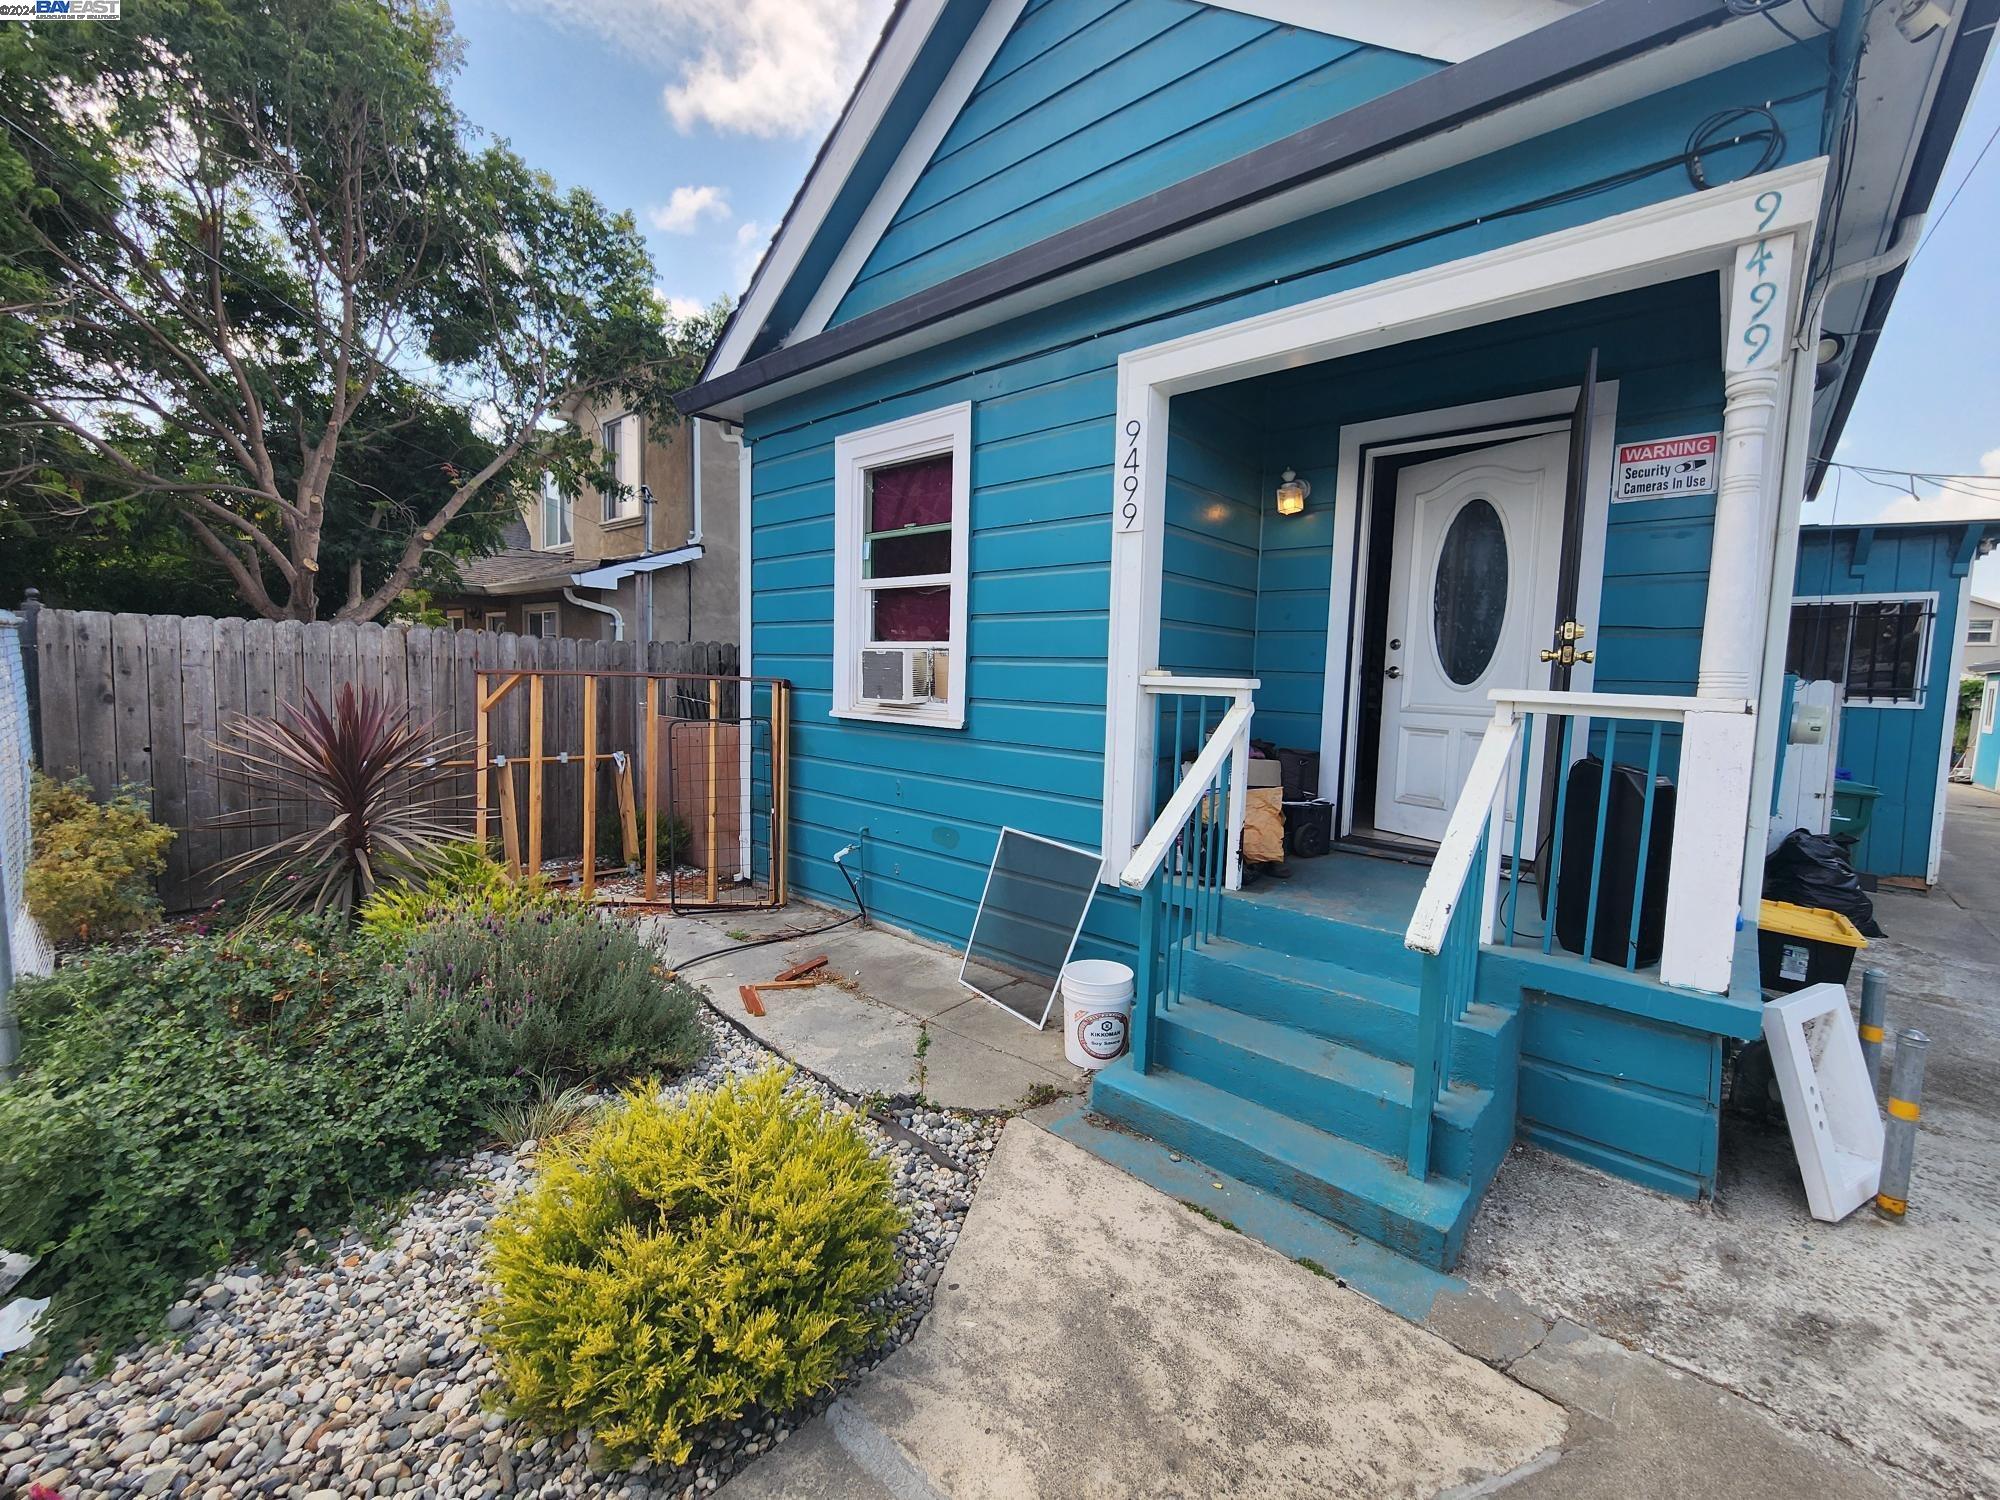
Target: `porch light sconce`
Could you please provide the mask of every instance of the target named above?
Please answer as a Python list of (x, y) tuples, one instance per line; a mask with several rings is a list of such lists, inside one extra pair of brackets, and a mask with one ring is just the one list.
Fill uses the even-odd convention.
[(1276, 508), (1280, 515), (1290, 516), (1302, 513), (1311, 490), (1309, 481), (1298, 479), (1293, 469), (1284, 470), (1276, 494)]
[(1840, 362), (1848, 344), (1845, 337), (1838, 333), (1826, 332), (1821, 335), (1816, 350), (1815, 389), (1823, 389), (1834, 383), (1840, 376)]

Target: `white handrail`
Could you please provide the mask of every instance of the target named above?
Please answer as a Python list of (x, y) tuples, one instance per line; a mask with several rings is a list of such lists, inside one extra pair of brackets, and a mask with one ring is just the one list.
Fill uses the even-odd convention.
[(1140, 684), (1143, 691), (1164, 694), (1178, 694), (1228, 696), (1244, 701), (1261, 687), (1261, 679), (1253, 677), (1208, 676), (1204, 675), (1184, 676), (1164, 671), (1142, 673)]
[(1245, 748), (1253, 710), (1249, 703), (1240, 699), (1227, 710), (1118, 878), (1122, 887), (1143, 891), (1165, 860), (1171, 848), (1225, 762)]
[(1667, 695), (1616, 694), (1588, 692), (1495, 689), (1488, 696), (1499, 707), (1518, 713), (1528, 712), (1587, 718), (1683, 722), (1689, 714), (1706, 713), (1745, 714), (1751, 710), (1747, 700)]
[(1522, 723), (1508, 703), (1501, 702), (1482, 739), (1406, 931), (1405, 947), (1430, 956), (1440, 953), (1454, 912), (1459, 908), (1480, 840), (1492, 816)]

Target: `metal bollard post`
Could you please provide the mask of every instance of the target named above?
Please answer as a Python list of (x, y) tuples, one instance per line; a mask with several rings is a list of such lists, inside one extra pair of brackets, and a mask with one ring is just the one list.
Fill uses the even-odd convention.
[(1879, 1100), (1881, 1092), (1881, 1064), (1886, 1008), (1886, 976), (1881, 969), (1864, 970), (1858, 1030), (1861, 1048), (1872, 1092)]
[(1925, 1033), (1912, 1027), (1899, 1031), (1888, 1100), (1884, 1153), (1876, 1200), (1877, 1211), (1899, 1221), (1906, 1213), (1914, 1150), (1917, 1134), (1924, 1066), (1929, 1040)]

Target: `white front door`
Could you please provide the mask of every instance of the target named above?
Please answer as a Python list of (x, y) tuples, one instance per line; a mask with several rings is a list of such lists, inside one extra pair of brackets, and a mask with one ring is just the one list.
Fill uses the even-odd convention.
[[(1399, 473), (1387, 613), (1387, 644), (1375, 807), (1377, 831), (1440, 841), (1492, 712), (1491, 689), (1547, 686), (1547, 667), (1538, 659), (1553, 630), (1569, 438), (1558, 432), (1407, 467)], [(1523, 838), (1533, 842), (1535, 797)]]

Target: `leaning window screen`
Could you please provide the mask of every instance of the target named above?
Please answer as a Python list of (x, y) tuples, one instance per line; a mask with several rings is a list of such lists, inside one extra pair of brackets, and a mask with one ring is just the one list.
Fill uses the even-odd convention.
[(962, 983), (1036, 1026), (1045, 1024), (1059, 980), (1100, 878), (1102, 860), (1098, 854), (1007, 829), (1001, 833), (961, 972)]

